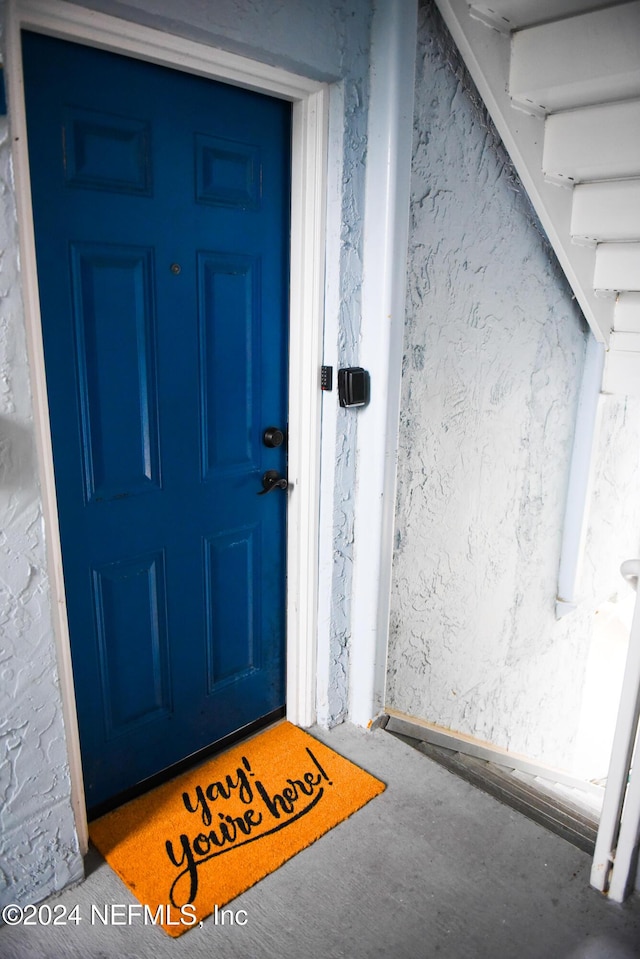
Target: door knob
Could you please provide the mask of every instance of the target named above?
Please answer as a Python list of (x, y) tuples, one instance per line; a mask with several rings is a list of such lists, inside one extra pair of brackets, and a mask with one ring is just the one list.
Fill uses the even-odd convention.
[(286, 490), (288, 487), (288, 482), (285, 477), (281, 477), (277, 470), (267, 470), (262, 477), (262, 481), (263, 489), (256, 495), (264, 495), (276, 489)]

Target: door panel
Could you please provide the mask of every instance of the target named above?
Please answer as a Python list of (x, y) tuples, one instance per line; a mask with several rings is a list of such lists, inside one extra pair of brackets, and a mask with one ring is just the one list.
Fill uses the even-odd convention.
[[(160, 488), (156, 384), (157, 356), (151, 279), (153, 263), (152, 250), (126, 247), (71, 244), (71, 287), (82, 437), (83, 468), (88, 502), (146, 491), (151, 486)], [(114, 329), (113, 315), (121, 313), (119, 325)]]
[(90, 808), (268, 714), (284, 704), (285, 548), (286, 492), (257, 496), (265, 470), (286, 471), (286, 450), (265, 448), (261, 435), (267, 426), (286, 428), (290, 161), (290, 105), (276, 99), (61, 40), (25, 32), (23, 42), (29, 148), (43, 332), (65, 583), (86, 790)]
[[(216, 685), (233, 679), (251, 670), (260, 669), (260, 648), (254, 645), (254, 624), (259, 619), (258, 592), (253, 588), (254, 572), (259, 554), (259, 531), (257, 527), (228, 531), (211, 538), (205, 544), (205, 561), (207, 596), (208, 678), (209, 692), (213, 691)], [(227, 596), (238, 587), (242, 590), (240, 600), (235, 608), (217, 601), (217, 597)], [(235, 644), (224, 645), (212, 641), (216, 636), (235, 634)]]
[[(260, 310), (259, 287), (259, 263), (252, 258), (200, 252), (198, 257), (199, 324), (198, 328), (201, 373), (202, 459), (205, 481), (213, 478), (219, 470), (250, 468), (258, 465), (260, 456), (259, 435), (252, 435), (254, 367), (261, 353), (260, 326), (256, 312)], [(244, 359), (232, 372), (228, 370), (229, 356)], [(228, 379), (227, 393), (221, 396), (219, 382)], [(234, 323), (224, 321), (229, 316), (234, 317)]]
[[(135, 724), (170, 715), (171, 706), (164, 552), (147, 557), (115, 563), (93, 570), (93, 584), (101, 684), (107, 738), (130, 732)], [(136, 622), (136, 631), (132, 634), (128, 627), (131, 621)]]

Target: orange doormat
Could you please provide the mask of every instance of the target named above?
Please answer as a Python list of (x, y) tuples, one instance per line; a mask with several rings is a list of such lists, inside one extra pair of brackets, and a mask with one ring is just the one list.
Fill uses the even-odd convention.
[(384, 784), (290, 723), (284, 722), (89, 824), (91, 840), (142, 904), (145, 922), (161, 925), (170, 936), (178, 936), (218, 910), (386, 789)]

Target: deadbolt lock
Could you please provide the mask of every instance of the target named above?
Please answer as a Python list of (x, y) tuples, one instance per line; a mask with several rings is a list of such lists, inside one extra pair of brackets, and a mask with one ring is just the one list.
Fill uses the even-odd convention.
[(269, 427), (264, 430), (263, 437), (263, 442), (266, 447), (271, 448), (278, 448), (284, 443), (285, 435), (283, 431), (275, 427)]

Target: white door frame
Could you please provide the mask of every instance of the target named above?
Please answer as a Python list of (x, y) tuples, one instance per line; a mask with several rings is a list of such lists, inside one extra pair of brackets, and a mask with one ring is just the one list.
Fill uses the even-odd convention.
[(320, 395), (318, 373), (321, 364), (324, 298), (325, 213), (328, 89), (325, 84), (240, 56), (58, 0), (9, 0), (6, 42), (6, 69), (17, 204), (23, 295), (47, 549), (52, 608), (71, 778), (72, 802), (82, 851), (87, 850), (88, 834), (64, 587), (42, 339), (29, 173), (20, 32), (24, 28), (75, 41), (274, 95), (292, 102), (292, 197), (290, 265), (289, 453), (288, 474), (291, 485), (287, 527), (287, 719), (305, 727), (315, 722), (320, 444)]

